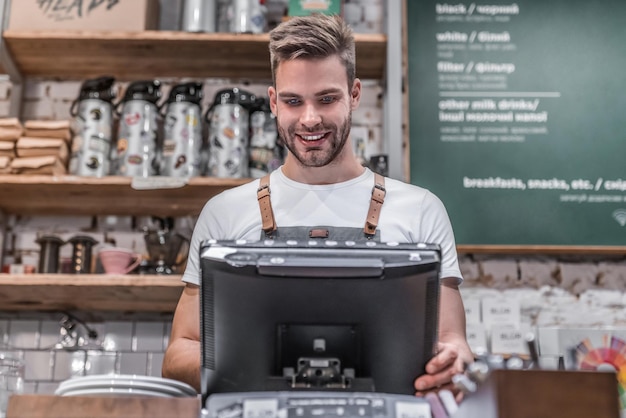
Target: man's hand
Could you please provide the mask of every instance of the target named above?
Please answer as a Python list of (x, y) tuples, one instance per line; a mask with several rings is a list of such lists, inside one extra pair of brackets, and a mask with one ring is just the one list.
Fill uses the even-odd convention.
[(449, 389), (455, 394), (457, 401), (461, 400), (462, 394), (452, 383), (453, 376), (464, 371), (465, 365), (473, 362), (473, 355), (465, 337), (465, 313), (461, 297), (458, 289), (457, 280), (453, 278), (442, 279), (439, 318), (439, 329), (437, 353), (426, 365), (426, 374), (417, 378), (414, 383), (416, 391), (416, 396), (422, 396), (429, 392), (436, 392), (442, 389)]
[(450, 343), (438, 342), (438, 353), (430, 360), (426, 366), (426, 373), (415, 380), (416, 396), (423, 396), (429, 392), (435, 392), (445, 388), (456, 394), (458, 391), (453, 386), (451, 377), (458, 373), (462, 373), (464, 368), (463, 362), (459, 355), (459, 350), (456, 345)]

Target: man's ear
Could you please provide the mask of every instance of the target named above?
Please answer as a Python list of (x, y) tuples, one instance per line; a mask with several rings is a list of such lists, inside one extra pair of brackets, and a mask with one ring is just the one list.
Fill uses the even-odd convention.
[(360, 102), (362, 85), (360, 79), (356, 78), (355, 77), (351, 91), (351, 106), (352, 110), (358, 108)]
[(277, 95), (275, 87), (271, 86), (268, 89), (269, 104), (270, 106), (271, 111), (276, 117), (277, 111), (276, 112), (277, 103)]

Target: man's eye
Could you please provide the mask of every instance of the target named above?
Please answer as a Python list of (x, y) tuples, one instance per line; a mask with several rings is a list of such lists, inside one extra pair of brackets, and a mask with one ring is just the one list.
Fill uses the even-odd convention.
[(325, 104), (329, 104), (334, 102), (335, 101), (335, 97), (331, 96), (324, 96), (320, 98), (320, 102), (324, 103)]
[(293, 99), (288, 99), (284, 102), (287, 104), (291, 106), (299, 105), (300, 104), (300, 100), (296, 98), (291, 98)]

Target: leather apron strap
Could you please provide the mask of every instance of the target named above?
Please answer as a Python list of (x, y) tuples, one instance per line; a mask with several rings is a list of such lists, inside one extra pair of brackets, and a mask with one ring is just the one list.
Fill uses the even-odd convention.
[(381, 208), (383, 204), (386, 193), (384, 177), (376, 172), (375, 174), (375, 184), (372, 190), (372, 194), (369, 208), (364, 228), (364, 232), (367, 238), (370, 239), (374, 237), (378, 223)]
[[(386, 193), (384, 177), (375, 172), (375, 184), (372, 190), (372, 194), (369, 208), (364, 228), (364, 233), (369, 240), (374, 237), (378, 223), (381, 208), (383, 204)], [(277, 228), (270, 200), (269, 173), (260, 179), (260, 184), (257, 193), (257, 197), (261, 214), (262, 222), (262, 229), (267, 237), (271, 237)]]
[(267, 237), (271, 237), (274, 232), (277, 229), (271, 204), (269, 181), (270, 175), (268, 174), (260, 179), (260, 185), (257, 191), (257, 195), (262, 221), (262, 228)]

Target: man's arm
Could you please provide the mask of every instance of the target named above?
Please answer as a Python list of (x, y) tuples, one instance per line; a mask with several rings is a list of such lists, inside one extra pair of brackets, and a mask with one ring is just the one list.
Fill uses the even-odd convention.
[(199, 286), (187, 284), (183, 290), (174, 315), (171, 335), (168, 347), (165, 353), (162, 371), (163, 377), (174, 379), (187, 383), (196, 389), (200, 394), (200, 365), (201, 351), (200, 347)]
[(426, 366), (426, 374), (415, 380), (416, 395), (422, 395), (427, 392), (444, 388), (450, 389), (452, 376), (463, 371), (465, 363), (470, 364), (473, 360), (473, 355), (466, 339), (465, 328), (465, 312), (456, 279), (454, 278), (442, 279), (439, 316), (439, 340), (438, 353)]

